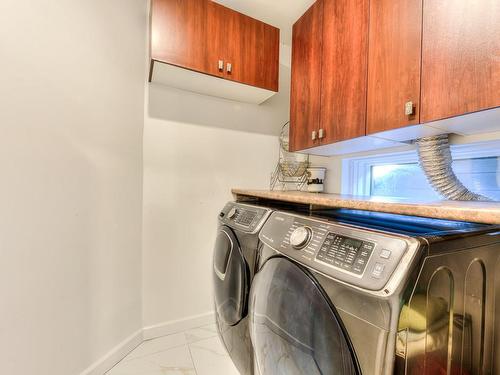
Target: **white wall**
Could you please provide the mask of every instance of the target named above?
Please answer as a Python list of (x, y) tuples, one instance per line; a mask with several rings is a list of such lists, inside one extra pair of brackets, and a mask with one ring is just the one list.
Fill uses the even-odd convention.
[(150, 85), (148, 92), (148, 109), (145, 121), (144, 144), (143, 280), (143, 312), (146, 337), (164, 334), (178, 326), (178, 321), (209, 313), (213, 310), (211, 272), (212, 250), (216, 234), (217, 216), (224, 204), (233, 197), (230, 192), (231, 187), (268, 188), (270, 177), (278, 158), (278, 141), (277, 137), (283, 124), (288, 120), (289, 68), (281, 64), (281, 92), (261, 106), (238, 103), (181, 91), (154, 84)]
[(36, 0), (1, 0), (0, 5), (0, 203), (0, 373), (12, 375), (70, 375), (80, 373), (123, 340), (141, 328), (141, 228), (143, 95), (145, 64), (146, 2), (133, 0)]

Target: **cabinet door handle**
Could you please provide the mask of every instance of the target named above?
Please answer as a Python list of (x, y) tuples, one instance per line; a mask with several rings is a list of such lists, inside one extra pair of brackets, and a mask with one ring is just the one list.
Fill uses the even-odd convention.
[(223, 60), (219, 60), (218, 63), (218, 68), (220, 72), (223, 72), (224, 68), (224, 62)]
[(311, 138), (313, 141), (316, 140), (317, 137), (317, 133), (314, 129), (311, 134)]
[(412, 101), (409, 101), (405, 103), (405, 114), (406, 116), (410, 116), (414, 115), (415, 109), (414, 105)]
[(231, 63), (227, 63), (227, 73), (231, 74), (232, 72), (232, 65)]
[(325, 137), (325, 133), (324, 129), (319, 129), (318, 136), (319, 139), (321, 139)]

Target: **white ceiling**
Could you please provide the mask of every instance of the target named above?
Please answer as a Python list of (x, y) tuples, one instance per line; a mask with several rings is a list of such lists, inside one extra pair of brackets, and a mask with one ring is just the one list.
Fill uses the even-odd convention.
[(316, 0), (215, 0), (216, 2), (272, 25), (281, 29), (281, 42), (291, 46), (291, 29), (293, 24)]

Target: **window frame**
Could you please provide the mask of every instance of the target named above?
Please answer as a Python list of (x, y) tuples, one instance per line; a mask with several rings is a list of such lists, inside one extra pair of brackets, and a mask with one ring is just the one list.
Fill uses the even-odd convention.
[[(418, 155), (416, 149), (396, 152), (346, 158), (342, 160), (342, 177), (341, 190), (342, 194), (356, 195), (361, 196), (370, 196), (371, 184), (371, 167), (373, 166), (393, 164), (418, 163)], [(465, 144), (461, 144), (451, 145), (452, 158), (455, 160), (488, 157), (500, 157), (500, 140), (496, 140)]]

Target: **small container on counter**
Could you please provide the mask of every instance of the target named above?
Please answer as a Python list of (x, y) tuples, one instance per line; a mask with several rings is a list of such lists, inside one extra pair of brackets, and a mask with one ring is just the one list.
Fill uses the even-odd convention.
[(324, 192), (324, 182), (326, 171), (326, 167), (308, 167), (307, 170), (307, 192)]

